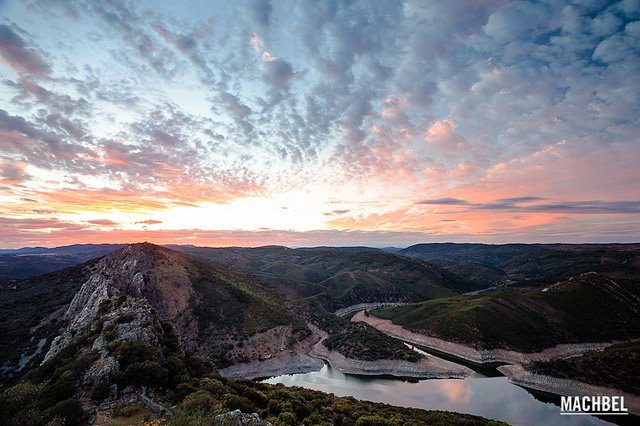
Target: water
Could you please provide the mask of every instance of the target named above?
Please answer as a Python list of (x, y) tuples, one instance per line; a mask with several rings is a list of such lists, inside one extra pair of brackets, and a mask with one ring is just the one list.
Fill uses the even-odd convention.
[(508, 422), (515, 425), (604, 425), (610, 423), (592, 416), (572, 416), (560, 415), (560, 406), (537, 399), (525, 389), (509, 383), (505, 377), (488, 377), (477, 373), (465, 379), (449, 379), (410, 381), (397, 379), (355, 375), (347, 375), (326, 365), (319, 371), (310, 373), (276, 376), (264, 381), (272, 384), (281, 383), (287, 386), (297, 386), (332, 393), (339, 396), (352, 396), (358, 399), (386, 403), (399, 406), (467, 413)]

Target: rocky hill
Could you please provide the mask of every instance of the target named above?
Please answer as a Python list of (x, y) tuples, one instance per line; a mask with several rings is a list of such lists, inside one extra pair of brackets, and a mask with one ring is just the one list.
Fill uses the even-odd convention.
[(128, 246), (101, 259), (66, 309), (65, 318), (69, 323), (63, 333), (55, 338), (45, 358), (50, 358), (80, 335), (101, 324), (111, 327), (120, 341), (153, 341), (158, 336), (152, 331), (170, 327), (177, 338), (181, 352), (205, 356), (222, 365), (242, 361), (258, 359), (264, 352), (268, 353), (289, 346), (307, 334), (306, 326), (275, 304), (273, 294), (250, 278), (189, 255), (146, 243)]

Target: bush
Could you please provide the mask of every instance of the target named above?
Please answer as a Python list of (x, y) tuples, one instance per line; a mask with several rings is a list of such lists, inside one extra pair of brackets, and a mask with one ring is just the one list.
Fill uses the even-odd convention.
[(189, 395), (183, 400), (182, 407), (187, 410), (193, 411), (197, 410), (204, 411), (209, 411), (214, 406), (215, 400), (209, 392), (202, 390), (196, 392)]
[(82, 408), (80, 401), (74, 398), (71, 398), (58, 403), (44, 412), (45, 419), (59, 419), (63, 425), (68, 426), (80, 425), (84, 424), (85, 414)]
[(96, 402), (100, 402), (107, 398), (110, 394), (110, 387), (111, 387), (109, 382), (105, 380), (101, 380), (94, 386), (91, 392), (90, 396), (91, 400)]
[(135, 385), (144, 385), (152, 387), (164, 387), (167, 385), (168, 377), (167, 369), (163, 368), (158, 362), (152, 361), (143, 361), (145, 362), (131, 364), (125, 370), (123, 378), (126, 384)]
[(281, 423), (285, 425), (295, 426), (298, 425), (298, 421), (296, 416), (293, 413), (289, 412), (281, 412), (278, 418)]
[(164, 362), (164, 366), (168, 372), (168, 382), (170, 387), (175, 388), (181, 384), (190, 381), (190, 376), (187, 367), (183, 361), (179, 358), (175, 356), (171, 356)]
[(366, 415), (358, 418), (356, 422), (356, 426), (393, 426), (395, 423), (390, 422), (383, 418), (377, 415)]
[(245, 413), (250, 413), (258, 411), (252, 402), (247, 398), (242, 396), (234, 395), (227, 395), (224, 399), (224, 405), (231, 411), (238, 409)]
[(200, 380), (200, 386), (207, 391), (214, 395), (220, 395), (223, 393), (225, 386), (220, 380), (214, 379), (207, 377)]

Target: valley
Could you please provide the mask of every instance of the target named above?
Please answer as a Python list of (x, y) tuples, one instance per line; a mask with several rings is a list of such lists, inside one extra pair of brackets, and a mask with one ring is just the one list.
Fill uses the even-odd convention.
[[(2, 380), (3, 423), (11, 424), (12, 418), (30, 416), (34, 424), (44, 424), (67, 412), (78, 425), (114, 416), (114, 407), (127, 407), (148, 396), (162, 407), (172, 406), (173, 418), (205, 418), (238, 409), (247, 414), (255, 413), (274, 424), (287, 424), (290, 412), (298, 422), (335, 424), (337, 418), (312, 407), (319, 395), (289, 388), (286, 398), (278, 389), (245, 380), (290, 374), (320, 374), (326, 364), (343, 374), (372, 377), (389, 376), (422, 379), (468, 380), (478, 373), (455, 362), (455, 357), (477, 364), (500, 362), (512, 365), (503, 373), (515, 383), (558, 394), (580, 389), (581, 384), (625, 392), (635, 413), (639, 393), (635, 386), (640, 300), (640, 287), (637, 276), (640, 251), (637, 245), (542, 246), (424, 245), (391, 253), (366, 247), (293, 249), (276, 246), (250, 248), (164, 247), (142, 243), (123, 246), (76, 248), (75, 265), (40, 275), (30, 262), (55, 270), (59, 260), (40, 248), (12, 270), (0, 292), (0, 361)], [(393, 408), (403, 421), (418, 425), (427, 416), (437, 423), (487, 424), (488, 420), (456, 414)], [(328, 402), (345, 406), (342, 424), (360, 424), (356, 400)], [(276, 407), (281, 398), (298, 400), (306, 408), (295, 411)], [(413, 349), (404, 342), (454, 356), (448, 361)], [(565, 387), (537, 386), (540, 377), (556, 377)], [(535, 264), (536, 252), (548, 270), (563, 270), (558, 279)], [(368, 402), (367, 415), (387, 410)], [(141, 411), (156, 417), (150, 402)], [(102, 257), (84, 260), (97, 251)]]

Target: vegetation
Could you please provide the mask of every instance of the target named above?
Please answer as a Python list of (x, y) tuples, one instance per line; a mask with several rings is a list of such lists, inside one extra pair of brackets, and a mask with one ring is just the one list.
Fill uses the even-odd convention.
[(527, 352), (534, 352), (561, 343), (576, 343), (635, 338), (640, 327), (640, 319), (635, 313), (639, 306), (634, 291), (619, 285), (598, 274), (584, 274), (579, 277), (566, 281), (547, 291), (498, 291), (472, 296), (459, 296), (443, 298), (412, 305), (372, 310), (373, 315), (390, 320), (409, 329), (486, 349), (503, 348)]
[(412, 362), (417, 362), (421, 357), (418, 353), (408, 348), (397, 340), (383, 334), (374, 328), (366, 324), (349, 322), (340, 329), (332, 333), (323, 343), (328, 349), (337, 351), (348, 358), (358, 359), (368, 361), (374, 361), (383, 359), (406, 360)]
[[(21, 357), (34, 354), (41, 339), (49, 341), (56, 335), (61, 326), (62, 314), (64, 309), (71, 301), (97, 261), (90, 261), (84, 264), (60, 271), (21, 281), (15, 284), (16, 290), (0, 290), (0, 366), (7, 364), (16, 366)], [(31, 364), (40, 361), (42, 357), (35, 355), (31, 360)], [(57, 312), (61, 312), (59, 316), (52, 315)]]
[[(84, 382), (83, 375), (96, 357), (92, 352), (83, 352), (82, 344), (69, 347), (52, 360), (27, 375), (22, 381), (5, 389), (0, 395), (0, 424), (11, 426), (24, 424), (37, 425), (53, 424), (78, 425), (87, 422), (87, 415), (79, 401), (86, 395), (101, 401), (109, 397), (107, 390), (115, 383), (120, 391), (144, 385), (153, 393), (155, 399), (172, 408), (171, 415), (152, 424), (164, 425), (211, 424), (216, 415), (237, 409), (247, 413), (257, 413), (264, 419), (275, 425), (418, 425), (426, 424), (443, 425), (497, 425), (501, 423), (469, 415), (395, 407), (383, 404), (358, 401), (352, 398), (345, 398), (310, 390), (258, 383), (251, 381), (226, 379), (217, 374), (210, 363), (200, 358), (173, 356), (166, 357), (144, 344), (115, 341), (108, 348), (121, 364), (121, 373), (94, 384)], [(111, 408), (111, 416), (126, 424), (129, 417), (137, 424), (143, 419), (149, 421), (153, 416), (139, 404)]]
[(453, 294), (466, 287), (465, 281), (455, 274), (433, 265), (417, 260), (368, 248), (341, 249), (337, 248), (291, 249), (283, 247), (241, 248), (226, 248), (222, 249), (184, 246), (177, 248), (221, 264), (248, 272), (260, 278), (263, 283), (275, 289), (288, 300), (314, 297), (328, 310), (333, 311), (354, 304), (383, 301), (420, 301)]
[(600, 386), (611, 387), (640, 396), (640, 384), (637, 379), (640, 375), (640, 342), (625, 343), (612, 346), (601, 352), (587, 354), (579, 357), (545, 362), (534, 362), (524, 366), (525, 368), (535, 373), (580, 381)]
[(640, 244), (510, 244), (500, 245), (443, 243), (445, 244), (418, 244), (399, 251), (401, 255), (413, 257), (437, 264), (471, 281), (475, 281), (481, 285), (490, 285), (513, 282), (521, 286), (544, 286), (590, 271), (598, 272), (616, 280), (623, 279), (632, 279), (637, 282), (640, 277), (640, 259), (638, 255)]
[(365, 323), (353, 323), (348, 319), (339, 317), (327, 311), (318, 299), (312, 299), (294, 305), (294, 310), (300, 313), (302, 317), (318, 326), (331, 336), (322, 342), (328, 349), (337, 351), (348, 358), (370, 361), (385, 359), (407, 360), (414, 362), (421, 358), (418, 354), (408, 348), (401, 342), (382, 333)]

